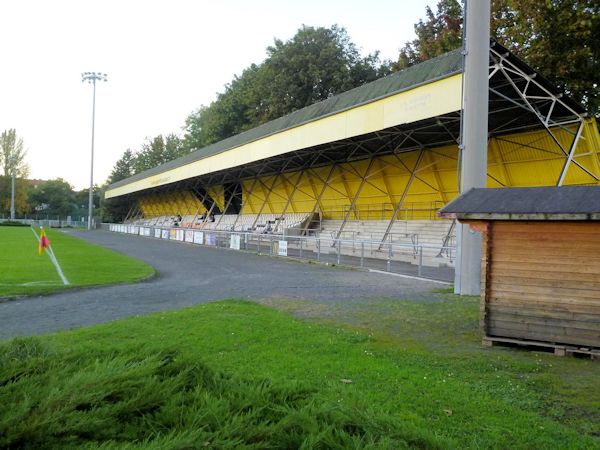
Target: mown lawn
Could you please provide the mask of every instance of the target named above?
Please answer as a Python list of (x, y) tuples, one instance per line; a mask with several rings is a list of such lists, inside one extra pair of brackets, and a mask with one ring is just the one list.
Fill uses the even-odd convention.
[(57, 259), (70, 285), (64, 286), (56, 270), (47, 254), (38, 255), (38, 243), (30, 227), (0, 227), (0, 298), (24, 295), (43, 294), (70, 288), (137, 281), (151, 276), (155, 271), (152, 267), (135, 259), (84, 241), (59, 231), (48, 229), (47, 233)]
[[(453, 448), (542, 449), (600, 448), (599, 394), (600, 364), (590, 361), (556, 357), (541, 353), (479, 347), (476, 332), (476, 300), (441, 294), (438, 302), (374, 300), (370, 309), (364, 306), (349, 307), (338, 321), (324, 310), (335, 313), (339, 305), (318, 305), (311, 302), (287, 303), (301, 319), (292, 317), (289, 313), (249, 302), (226, 301), (35, 338), (22, 338), (0, 343), (0, 447), (53, 448), (233, 448), (237, 449), (292, 448)], [(587, 400), (582, 400), (584, 393), (572, 395), (577, 388), (587, 391)], [(391, 317), (379, 316), (379, 323), (374, 320), (375, 310)], [(445, 335), (451, 334), (444, 343), (436, 338)], [(450, 311), (459, 317), (443, 319)], [(577, 416), (587, 413), (587, 422)]]

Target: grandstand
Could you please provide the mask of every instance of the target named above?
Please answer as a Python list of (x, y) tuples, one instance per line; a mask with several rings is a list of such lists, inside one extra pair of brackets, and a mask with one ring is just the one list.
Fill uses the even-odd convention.
[[(426, 261), (433, 265), (452, 265), (453, 222), (437, 218), (437, 211), (459, 194), (461, 152), (457, 144), (460, 132), (463, 55), (457, 50), (302, 109), (248, 131), (200, 149), (185, 156), (113, 184), (106, 190), (106, 198), (123, 198), (131, 205), (125, 222), (142, 226), (267, 234), (316, 237), (344, 241), (341, 252), (356, 252), (356, 242), (369, 242), (370, 256), (390, 258), (392, 244), (427, 247)], [(490, 43), (488, 187), (600, 184), (600, 137), (595, 119), (588, 117), (584, 109), (495, 41)], [(408, 252), (407, 261), (415, 257), (415, 252)]]

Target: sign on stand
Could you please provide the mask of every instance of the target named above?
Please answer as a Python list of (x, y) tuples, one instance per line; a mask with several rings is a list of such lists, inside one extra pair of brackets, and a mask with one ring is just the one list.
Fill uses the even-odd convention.
[(288, 254), (288, 245), (287, 241), (281, 241), (281, 239), (278, 243), (277, 255), (280, 256), (287, 256)]
[(195, 231), (194, 233), (193, 242), (196, 244), (204, 244), (204, 232), (199, 231)]
[(230, 237), (230, 247), (231, 249), (240, 250), (240, 235), (234, 234), (233, 233)]

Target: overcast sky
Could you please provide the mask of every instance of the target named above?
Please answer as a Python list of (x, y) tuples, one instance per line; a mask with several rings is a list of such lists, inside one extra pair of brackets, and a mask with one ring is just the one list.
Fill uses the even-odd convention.
[(265, 50), (275, 37), (284, 40), (291, 38), (302, 24), (328, 27), (335, 23), (346, 28), (352, 40), (364, 55), (379, 49), (382, 58), (396, 59), (399, 49), (406, 41), (414, 39), (414, 23), (424, 17), (426, 4), (435, 7), (436, 0), (296, 0), (245, 0), (197, 1), (189, 0), (0, 0), (0, 38), (3, 62), (0, 71), (0, 131), (14, 127), (24, 141), (32, 178), (45, 179), (63, 178), (80, 190), (90, 184), (92, 86), (81, 82), (81, 73), (87, 71), (106, 72), (109, 82), (98, 84), (97, 91), (94, 183), (101, 184), (105, 182), (113, 166), (126, 149), (138, 150), (146, 137), (172, 133), (181, 135), (185, 118), (202, 104), (209, 104), (231, 79), (252, 63), (260, 63), (266, 56)]

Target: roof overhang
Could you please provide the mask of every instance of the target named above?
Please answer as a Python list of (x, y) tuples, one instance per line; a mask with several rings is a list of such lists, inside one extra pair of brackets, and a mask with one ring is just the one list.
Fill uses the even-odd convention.
[(362, 105), (292, 128), (265, 137), (230, 149), (226, 151), (136, 180), (123, 185), (116, 185), (106, 190), (106, 198), (115, 197), (188, 179), (257, 162), (300, 150), (347, 139), (434, 117), (440, 116), (460, 109), (462, 75), (457, 74), (410, 90)]
[[(377, 155), (457, 144), (459, 138), (462, 83), (461, 56), (455, 51), (310, 106), (162, 165), (110, 185), (104, 195), (109, 198), (165, 189), (194, 182), (205, 186), (283, 172), (366, 158)], [(584, 119), (585, 110), (571, 99), (562, 96), (558, 89), (497, 43), (492, 42), (490, 48), (489, 135), (493, 136), (554, 126), (565, 130)]]

